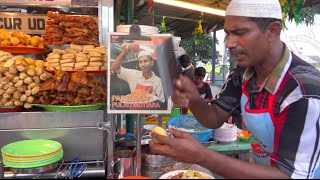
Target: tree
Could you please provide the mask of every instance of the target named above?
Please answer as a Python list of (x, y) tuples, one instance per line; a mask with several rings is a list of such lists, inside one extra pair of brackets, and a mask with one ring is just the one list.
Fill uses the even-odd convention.
[[(195, 38), (194, 36), (186, 39), (182, 39), (181, 42), (181, 46), (185, 49), (187, 53), (191, 58), (191, 59), (195, 60), (196, 55), (198, 57), (197, 61), (201, 61), (205, 59), (211, 59), (212, 57), (212, 48), (213, 50), (212, 43), (213, 37), (210, 35), (202, 34), (199, 37), (199, 41), (201, 42), (197, 45), (195, 45)], [(216, 41), (217, 43), (218, 45), (218, 41)]]
[(314, 18), (316, 14), (320, 14), (320, 4), (318, 4), (308, 7), (302, 8), (301, 12), (301, 16), (300, 17), (302, 22), (306, 24), (307, 26), (315, 24), (314, 23)]

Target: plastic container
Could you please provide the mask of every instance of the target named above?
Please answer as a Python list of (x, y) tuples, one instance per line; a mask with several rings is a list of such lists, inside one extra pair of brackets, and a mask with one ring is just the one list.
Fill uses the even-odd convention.
[(173, 117), (168, 120), (166, 124), (167, 127), (172, 126), (176, 128), (183, 128), (187, 130), (198, 130), (194, 132), (189, 132), (192, 136), (196, 138), (199, 142), (208, 142), (211, 137), (213, 129), (210, 129), (206, 128), (199, 123), (193, 115), (183, 115), (179, 116)]

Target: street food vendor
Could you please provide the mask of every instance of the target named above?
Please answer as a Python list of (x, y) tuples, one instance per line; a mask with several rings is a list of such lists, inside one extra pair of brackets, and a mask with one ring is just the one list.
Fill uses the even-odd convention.
[(280, 40), (280, 35), (282, 28), (282, 14), (279, 0), (232, 0), (227, 7), (225, 19), (224, 29), (227, 34), (227, 40), (226, 45), (238, 65), (234, 71), (228, 78), (223, 87), (222, 91), (210, 105), (204, 102), (199, 96), (198, 90), (192, 81), (182, 75), (175, 81), (175, 91), (172, 100), (177, 104), (189, 107), (197, 119), (208, 128), (219, 128), (231, 115), (241, 113), (246, 127), (254, 137), (256, 143), (252, 144), (255, 163), (245, 162), (207, 149), (187, 133), (169, 128), (170, 133), (176, 138), (165, 137), (156, 134), (152, 134), (161, 144), (150, 141), (150, 147), (156, 153), (167, 156), (179, 161), (198, 164), (225, 178), (320, 178), (320, 143), (319, 139), (320, 131), (320, 72), (291, 52), (285, 43)]
[(140, 70), (130, 69), (122, 67), (121, 63), (130, 51), (136, 52), (138, 48), (139, 50), (139, 45), (135, 44), (122, 44), (122, 50), (116, 59), (111, 66), (111, 70), (117, 73), (119, 78), (125, 80), (129, 84), (131, 92), (135, 90), (142, 90), (152, 95), (156, 95), (158, 101), (165, 102), (164, 91), (163, 91), (161, 79), (151, 70), (155, 62), (152, 58), (151, 52), (144, 50), (139, 51), (138, 56), (138, 63)]

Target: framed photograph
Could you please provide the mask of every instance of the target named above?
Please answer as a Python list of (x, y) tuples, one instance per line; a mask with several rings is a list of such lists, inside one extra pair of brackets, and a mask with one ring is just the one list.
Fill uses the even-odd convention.
[[(163, 77), (165, 71), (161, 68), (168, 69), (168, 66), (162, 66), (168, 62), (159, 62), (164, 60), (166, 56), (157, 53), (163, 53), (164, 51), (158, 51), (158, 47), (163, 45), (168, 40), (172, 42), (172, 35), (153, 35), (134, 37), (130, 36), (126, 33), (110, 33), (108, 36), (108, 41), (109, 45), (108, 54), (109, 59), (108, 64), (108, 85), (107, 112), (111, 114), (120, 114), (124, 113), (129, 114), (170, 114), (172, 106), (171, 96), (171, 92), (164, 89), (172, 90), (172, 84), (171, 79), (168, 79), (169, 76)], [(174, 56), (171, 60), (175, 65), (176, 61)], [(170, 52), (173, 53), (173, 48)]]

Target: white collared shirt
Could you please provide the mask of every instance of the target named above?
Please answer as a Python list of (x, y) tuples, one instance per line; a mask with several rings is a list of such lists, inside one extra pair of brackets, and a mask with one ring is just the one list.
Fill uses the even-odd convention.
[(159, 101), (163, 102), (165, 101), (163, 88), (162, 85), (161, 79), (152, 72), (152, 77), (149, 79), (145, 79), (145, 78), (142, 73), (142, 71), (140, 71), (133, 69), (129, 69), (122, 67), (121, 66), (120, 74), (118, 74), (118, 78), (125, 80), (127, 82), (128, 82), (130, 89), (131, 92), (136, 89), (137, 86), (143, 86), (147, 88), (149, 93), (152, 95), (153, 95), (157, 96)]

